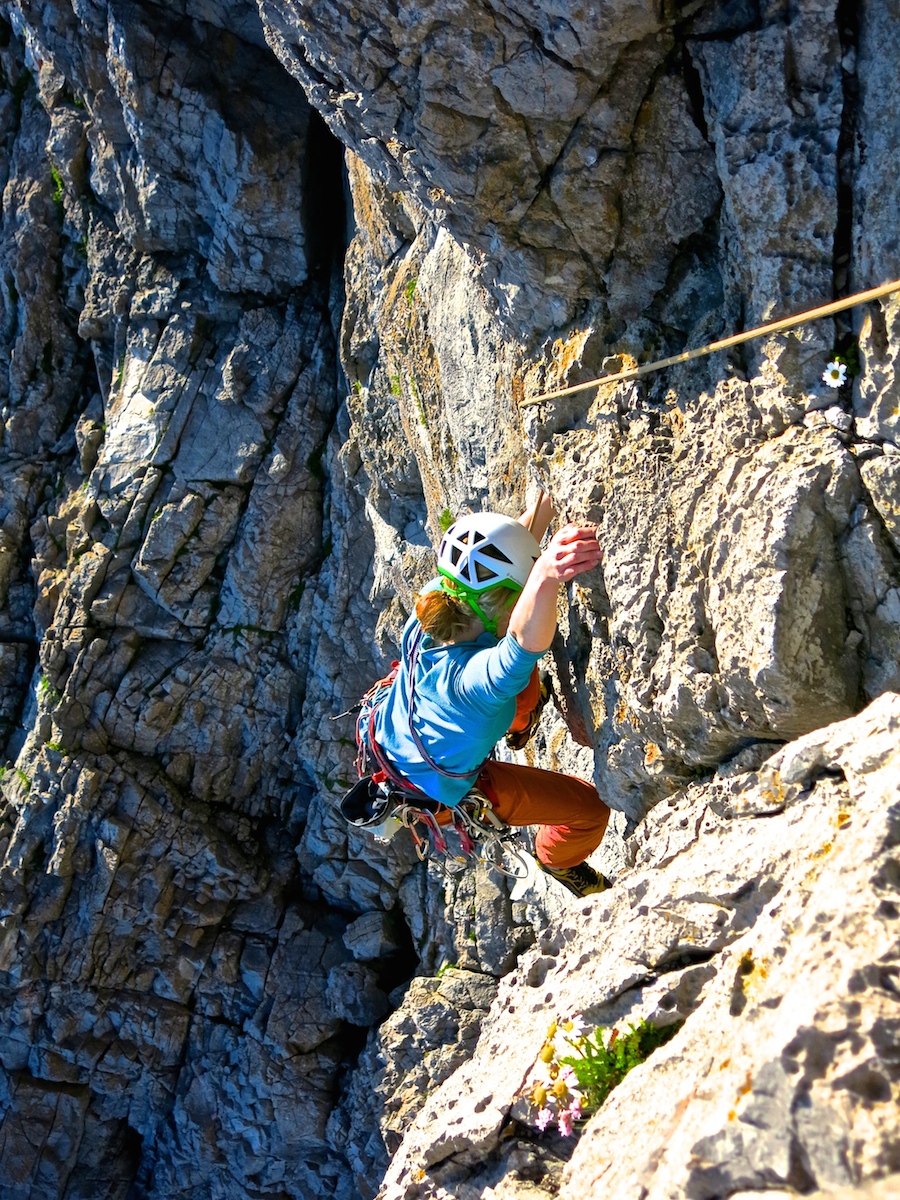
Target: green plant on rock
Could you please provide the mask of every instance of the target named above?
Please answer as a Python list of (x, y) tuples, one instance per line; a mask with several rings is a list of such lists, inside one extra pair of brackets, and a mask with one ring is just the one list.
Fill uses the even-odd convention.
[(304, 594), (306, 585), (304, 580), (300, 580), (290, 591), (286, 599), (286, 612), (294, 614), (299, 610), (301, 601)]
[(409, 379), (410, 391), (416, 407), (419, 422), (427, 431), (428, 427), (427, 414), (414, 377), (410, 374)]
[(439, 527), (442, 533), (446, 532), (454, 522), (454, 518), (453, 515), (448, 508), (444, 508), (441, 513), (438, 520)]
[[(528, 1099), (537, 1110), (535, 1125), (542, 1131), (555, 1121), (562, 1136), (570, 1136), (577, 1126), (598, 1110), (611, 1092), (632, 1068), (645, 1061), (653, 1051), (668, 1042), (680, 1029), (682, 1022), (662, 1027), (653, 1026), (642, 1020), (623, 1034), (613, 1029), (604, 1045), (602, 1029), (586, 1032), (583, 1020), (579, 1016), (565, 1020), (552, 1022), (538, 1057), (540, 1077), (528, 1092)], [(560, 1052), (557, 1047), (558, 1038), (572, 1053)]]
[(42, 675), (38, 683), (37, 690), (39, 698), (44, 702), (50, 705), (55, 705), (61, 700), (61, 693), (54, 687), (50, 683), (46, 676)]
[(51, 164), (50, 170), (54, 188), (52, 195), (52, 199), (57, 208), (61, 209), (63, 204), (64, 188), (63, 180), (55, 166)]
[(832, 360), (847, 367), (847, 377), (852, 378), (858, 376), (861, 372), (860, 348), (858, 338), (846, 334), (835, 346), (832, 356)]

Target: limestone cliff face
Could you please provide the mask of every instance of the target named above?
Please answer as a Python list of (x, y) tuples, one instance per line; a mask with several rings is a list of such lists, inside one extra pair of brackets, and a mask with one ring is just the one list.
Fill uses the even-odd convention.
[[(648, 379), (530, 406), (521, 402), (631, 356), (654, 358), (896, 277), (900, 11), (893, 0), (436, 4), (285, 0), (14, 0), (0, 19), (0, 339), (0, 735), (7, 765), (0, 786), (0, 1176), (13, 1200), (406, 1196), (745, 1198), (858, 1187), (886, 1197), (898, 1171), (898, 863), (900, 635), (900, 297)], [(575, 905), (541, 880), (519, 897), (483, 867), (448, 878), (399, 839), (380, 847), (346, 831), (333, 806), (353, 771), (347, 710), (391, 657), (445, 511), (518, 507), (540, 484), (565, 516), (596, 521), (607, 553), (603, 567), (571, 588), (551, 657), (557, 700), (524, 760), (593, 777), (618, 814), (598, 861), (619, 880), (610, 895)], [(684, 1019), (678, 1035), (626, 1081), (573, 1145), (536, 1135), (522, 1099), (549, 1019), (578, 1009), (599, 1023)], [(835, 349), (856, 363), (859, 375), (835, 393), (820, 378)]]

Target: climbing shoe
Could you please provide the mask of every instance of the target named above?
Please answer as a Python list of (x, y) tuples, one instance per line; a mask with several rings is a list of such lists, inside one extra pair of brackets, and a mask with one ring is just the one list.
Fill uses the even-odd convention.
[(540, 686), (540, 694), (535, 707), (529, 715), (528, 722), (524, 729), (508, 733), (506, 737), (506, 745), (513, 750), (521, 750), (531, 738), (540, 720), (542, 713), (552, 694), (549, 677), (546, 673), (541, 672), (539, 680)]
[(603, 892), (612, 887), (611, 882), (587, 863), (583, 862), (567, 868), (552, 868), (537, 860), (539, 868), (545, 873), (558, 881), (575, 896), (582, 897)]

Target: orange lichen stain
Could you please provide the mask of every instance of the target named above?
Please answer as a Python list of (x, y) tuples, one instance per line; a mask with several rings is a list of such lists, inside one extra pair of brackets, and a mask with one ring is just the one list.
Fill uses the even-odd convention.
[(618, 703), (614, 712), (614, 718), (617, 724), (629, 723), (633, 728), (637, 729), (640, 725), (640, 721), (636, 714), (630, 711), (625, 701), (621, 699)]
[(780, 804), (784, 802), (785, 796), (783, 785), (780, 776), (777, 772), (772, 787), (762, 790), (761, 794), (763, 799), (773, 804)]
[(573, 368), (580, 364), (587, 342), (593, 332), (593, 328), (589, 327), (581, 330), (575, 329), (567, 339), (557, 339), (554, 343), (552, 349), (553, 360), (548, 371), (548, 382), (552, 387), (565, 379)]
[[(755, 961), (751, 950), (746, 950), (739, 961), (736, 979), (744, 996), (748, 996), (751, 989), (757, 986), (760, 981), (767, 979), (769, 963), (765, 958)], [(748, 1085), (750, 1077), (748, 1074)]]
[(748, 1071), (746, 1075), (744, 1083), (738, 1088), (734, 1103), (735, 1107), (728, 1112), (728, 1121), (733, 1121), (736, 1117), (737, 1113), (737, 1109), (742, 1099), (752, 1091), (752, 1072)]
[(833, 847), (832, 842), (826, 842), (818, 849), (812, 853), (811, 857), (815, 859), (824, 857), (832, 851)]
[(646, 744), (644, 759), (646, 766), (650, 766), (659, 761), (662, 756), (662, 752), (658, 746), (652, 742)]
[(843, 828), (851, 821), (851, 817), (849, 813), (841, 811), (837, 815), (836, 822), (839, 829)]
[(731, 1060), (726, 1058), (719, 1066), (719, 1070), (723, 1070), (727, 1069), (730, 1064)]

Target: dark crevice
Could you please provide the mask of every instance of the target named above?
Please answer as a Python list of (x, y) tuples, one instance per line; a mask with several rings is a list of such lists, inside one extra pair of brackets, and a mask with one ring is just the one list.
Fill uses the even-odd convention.
[(718, 0), (714, 0), (690, 20), (690, 36), (695, 41), (732, 41), (751, 32), (759, 32), (772, 22), (767, 22), (763, 16), (759, 0), (727, 0), (723, 3)]
[(33, 611), (37, 592), (37, 583), (33, 573), (38, 551), (32, 539), (32, 530), (36, 517), (55, 510), (57, 495), (65, 489), (66, 475), (73, 466), (77, 457), (74, 433), (74, 425), (99, 386), (94, 361), (86, 345), (78, 348), (82, 371), (80, 379), (72, 391), (72, 398), (67, 411), (56, 428), (63, 430), (55, 447), (45, 451), (45, 457), (33, 459), (43, 472), (43, 487), (30, 513), (18, 552), (19, 564), (18, 582), (27, 585), (30, 600), (28, 621), (21, 621), (19, 632), (6, 634), (0, 642), (27, 646), (26, 664), (21, 671), (17, 701), (0, 721), (0, 750), (11, 759), (17, 755), (26, 736), (24, 721), (31, 694), (31, 684), (39, 660), (40, 640), (34, 625)]
[[(836, 300), (849, 294), (853, 286), (852, 271), (854, 211), (853, 192), (854, 149), (856, 140), (859, 99), (859, 82), (856, 70), (856, 57), (859, 39), (859, 17), (857, 0), (839, 0), (835, 18), (839, 35), (842, 60), (841, 72), (843, 92), (843, 103), (837, 153), (837, 219), (833, 248), (833, 296)], [(837, 350), (846, 352), (852, 339), (852, 312), (838, 315), (835, 320)], [(847, 62), (852, 69), (846, 69), (842, 64)], [(868, 287), (878, 281), (867, 281)]]
[(10, 1077), (16, 1086), (27, 1086), (46, 1093), (63, 1094), (80, 1098), (89, 1094), (89, 1085), (52, 1080), (37, 1076), (25, 1069), (17, 1070), (13, 1069), (10, 1073)]
[(653, 972), (655, 977), (685, 969), (692, 966), (706, 964), (716, 957), (720, 950), (703, 950), (698, 948), (684, 950), (670, 957), (665, 958), (655, 965)]
[(308, 256), (311, 276), (330, 278), (334, 268), (342, 265), (351, 234), (346, 171), (343, 146), (331, 132), (318, 111), (312, 110), (310, 115), (303, 178), (303, 222), (308, 245)]
[(416, 950), (412, 935), (399, 903), (392, 911), (392, 915), (395, 919), (395, 929), (399, 944), (398, 950), (392, 954), (378, 960), (373, 965), (376, 969), (379, 986), (387, 993), (393, 992), (400, 987), (409, 983), (419, 970), (421, 960)]
[[(30, 684), (38, 664), (40, 644), (36, 639), (29, 640), (21, 639), (17, 644), (25, 644), (28, 648), (25, 665), (21, 672), (22, 680), (17, 704), (6, 719), (0, 718), (0, 755), (11, 760), (18, 754), (19, 744), (25, 739), (24, 716), (30, 694)], [(14, 642), (16, 639), (4, 639), (5, 642)]]
[(679, 47), (683, 77), (689, 105), (690, 116), (705, 141), (710, 144), (709, 130), (705, 115), (704, 99), (701, 76), (692, 58), (688, 47), (684, 45)]

